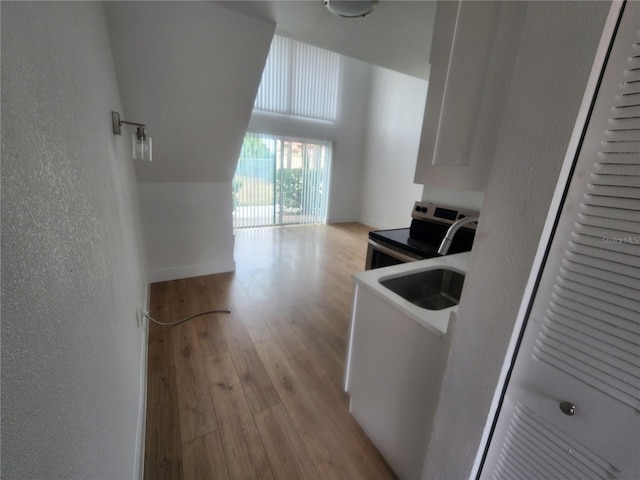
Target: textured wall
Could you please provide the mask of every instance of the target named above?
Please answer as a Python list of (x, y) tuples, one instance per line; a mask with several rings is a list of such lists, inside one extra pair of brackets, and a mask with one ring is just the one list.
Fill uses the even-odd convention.
[(425, 468), (424, 479), (457, 479), (468, 478), (476, 453), (504, 357), (559, 173), (573, 128), (608, 11), (609, 2), (529, 2), (514, 77), (509, 93), (491, 177), (486, 191), (481, 217), (452, 342), (452, 347), (431, 437)]
[(121, 106), (102, 4), (90, 2), (2, 2), (2, 478), (135, 478), (138, 468), (143, 332), (136, 324), (136, 307), (146, 302), (146, 268), (141, 236), (135, 180), (127, 138), (112, 136), (110, 111)]

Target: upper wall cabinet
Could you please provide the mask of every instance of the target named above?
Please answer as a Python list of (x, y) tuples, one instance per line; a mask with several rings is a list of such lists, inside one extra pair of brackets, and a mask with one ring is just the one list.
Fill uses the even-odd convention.
[(489, 177), (504, 107), (514, 68), (520, 34), (526, 10), (526, 2), (478, 2), (470, 1), (454, 2), (440, 1), (438, 5), (431, 54), (431, 74), (415, 176), (415, 183), (473, 191), (484, 191)]

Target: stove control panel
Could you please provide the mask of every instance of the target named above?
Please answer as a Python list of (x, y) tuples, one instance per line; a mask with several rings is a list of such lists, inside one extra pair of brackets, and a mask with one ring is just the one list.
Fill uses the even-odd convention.
[[(425, 220), (434, 220), (446, 223), (454, 223), (455, 221), (468, 216), (478, 215), (479, 213), (476, 211), (467, 210), (428, 202), (415, 202), (412, 214), (412, 219)], [(474, 229), (475, 229), (475, 224), (470, 224), (465, 226)]]

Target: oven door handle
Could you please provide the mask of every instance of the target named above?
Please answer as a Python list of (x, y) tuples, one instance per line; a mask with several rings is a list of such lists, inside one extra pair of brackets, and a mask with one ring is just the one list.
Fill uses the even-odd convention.
[(404, 262), (408, 262), (417, 261), (418, 259), (414, 257), (404, 254), (392, 249), (378, 243), (371, 239), (369, 239), (368, 242), (373, 248), (394, 258)]

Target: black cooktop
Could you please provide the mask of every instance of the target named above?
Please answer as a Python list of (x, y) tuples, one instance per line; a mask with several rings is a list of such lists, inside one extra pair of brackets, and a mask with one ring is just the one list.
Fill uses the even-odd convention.
[[(405, 228), (373, 231), (369, 233), (369, 238), (384, 245), (424, 258), (432, 258), (438, 255), (437, 251), (441, 242), (451, 224), (432, 220), (423, 220), (413, 219), (410, 228)], [(453, 254), (471, 250), (475, 234), (475, 229), (463, 227), (457, 233), (447, 254)]]

